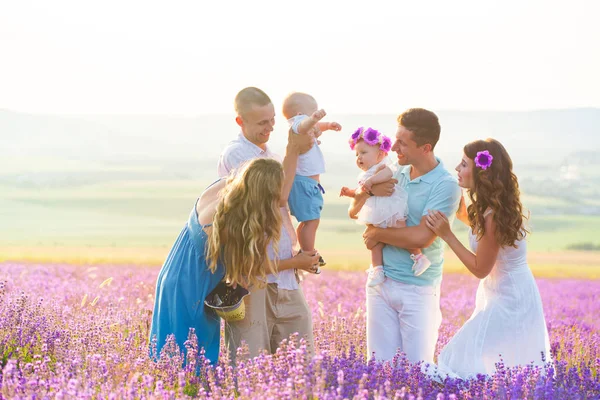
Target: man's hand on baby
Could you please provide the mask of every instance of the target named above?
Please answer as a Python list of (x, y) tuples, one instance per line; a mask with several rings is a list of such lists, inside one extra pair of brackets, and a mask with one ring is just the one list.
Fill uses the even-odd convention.
[(288, 136), (288, 146), (290, 146), (300, 154), (303, 154), (310, 150), (314, 144), (313, 138), (308, 135), (303, 135), (295, 134), (290, 128)]
[(364, 232), (363, 235), (363, 240), (366, 247), (370, 250), (378, 243), (379, 243), (376, 237), (377, 232), (377, 228), (372, 225), (367, 225), (367, 227)]
[(398, 183), (398, 179), (391, 179), (385, 182), (373, 185), (371, 189), (375, 196), (378, 196), (387, 197), (392, 195), (395, 189), (395, 185)]
[(373, 186), (372, 181), (369, 179), (368, 179), (363, 182), (362, 183), (361, 187), (363, 192), (370, 192)]
[(322, 132), (316, 125), (312, 130), (311, 132), (314, 137), (315, 138), (319, 138), (322, 134)]

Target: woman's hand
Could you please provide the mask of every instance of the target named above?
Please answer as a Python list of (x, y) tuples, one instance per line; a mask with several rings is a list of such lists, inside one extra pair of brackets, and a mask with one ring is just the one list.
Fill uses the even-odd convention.
[(310, 273), (315, 273), (319, 266), (319, 254), (316, 250), (315, 253), (311, 254), (303, 252), (299, 252), (298, 254), (293, 257), (296, 262), (296, 268), (306, 271)]
[(449, 237), (452, 233), (449, 222), (446, 216), (442, 212), (435, 210), (428, 210), (428, 214), (426, 217), (426, 223), (427, 227), (435, 233), (439, 237), (443, 240), (447, 242)]

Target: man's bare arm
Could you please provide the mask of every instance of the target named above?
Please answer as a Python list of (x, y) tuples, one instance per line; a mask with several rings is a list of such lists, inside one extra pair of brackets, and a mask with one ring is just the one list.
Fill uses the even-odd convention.
[(369, 250), (379, 242), (401, 248), (408, 249), (425, 248), (430, 246), (437, 236), (426, 226), (426, 216), (421, 218), (420, 225), (401, 228), (389, 228), (383, 229), (372, 226), (368, 226), (363, 235), (364, 241)]

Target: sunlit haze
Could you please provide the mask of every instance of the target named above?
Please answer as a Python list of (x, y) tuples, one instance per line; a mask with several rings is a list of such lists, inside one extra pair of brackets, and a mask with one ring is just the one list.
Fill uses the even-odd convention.
[(26, 112), (61, 114), (148, 113), (190, 115), (232, 112), (232, 100), (238, 90), (246, 86), (259, 86), (278, 104), (292, 90), (311, 92), (330, 113), (394, 113), (415, 105), (437, 110), (527, 110), (547, 108), (600, 107), (600, 54), (598, 50), (600, 1), (370, 1), (351, 4), (346, 1), (186, 1), (164, 2), (134, 1), (1, 1), (0, 8), (0, 108)]

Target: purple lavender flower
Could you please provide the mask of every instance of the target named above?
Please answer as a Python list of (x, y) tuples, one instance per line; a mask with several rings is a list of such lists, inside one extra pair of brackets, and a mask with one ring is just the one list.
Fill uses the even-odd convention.
[[(247, 344), (238, 349), (235, 370), (223, 346), (218, 366), (211, 365), (192, 330), (185, 344), (187, 359), (172, 339), (161, 358), (152, 356), (147, 309), (151, 308), (158, 269), (107, 265), (100, 268), (65, 265), (30, 265), (0, 262), (0, 347), (6, 360), (0, 368), (0, 397), (7, 398), (60, 397), (110, 398), (209, 398), (260, 397), (318, 398), (325, 399), (365, 397), (444, 399), (469, 398), (600, 398), (600, 325), (599, 280), (537, 278), (550, 336), (553, 364), (509, 367), (498, 355), (497, 371), (491, 376), (484, 375), (467, 382), (448, 378), (442, 385), (421, 374), (420, 363), (411, 363), (400, 350), (389, 364), (373, 360), (367, 362), (364, 277), (360, 272), (324, 271), (330, 279), (306, 279), (303, 285), (314, 325), (314, 348), (309, 352), (306, 341), (295, 334), (282, 344), (276, 353), (250, 358)], [(479, 281), (475, 277), (449, 273), (442, 283), (440, 303), (444, 316), (439, 332), (438, 353), (469, 317), (475, 305), (475, 295)], [(92, 304), (81, 300), (87, 294), (108, 299)], [(349, 297), (341, 286), (349, 288), (357, 295)], [(115, 277), (111, 285), (101, 285), (108, 277)], [(77, 284), (64, 284), (67, 275)]]
[(488, 150), (484, 150), (484, 151), (477, 152), (477, 154), (474, 160), (476, 166), (484, 170), (485, 170), (492, 165), (493, 157), (489, 152)]
[(363, 138), (366, 143), (372, 146), (380, 143), (380, 138), (381, 134), (376, 130), (372, 128), (368, 127), (370, 128), (367, 128), (363, 135)]

